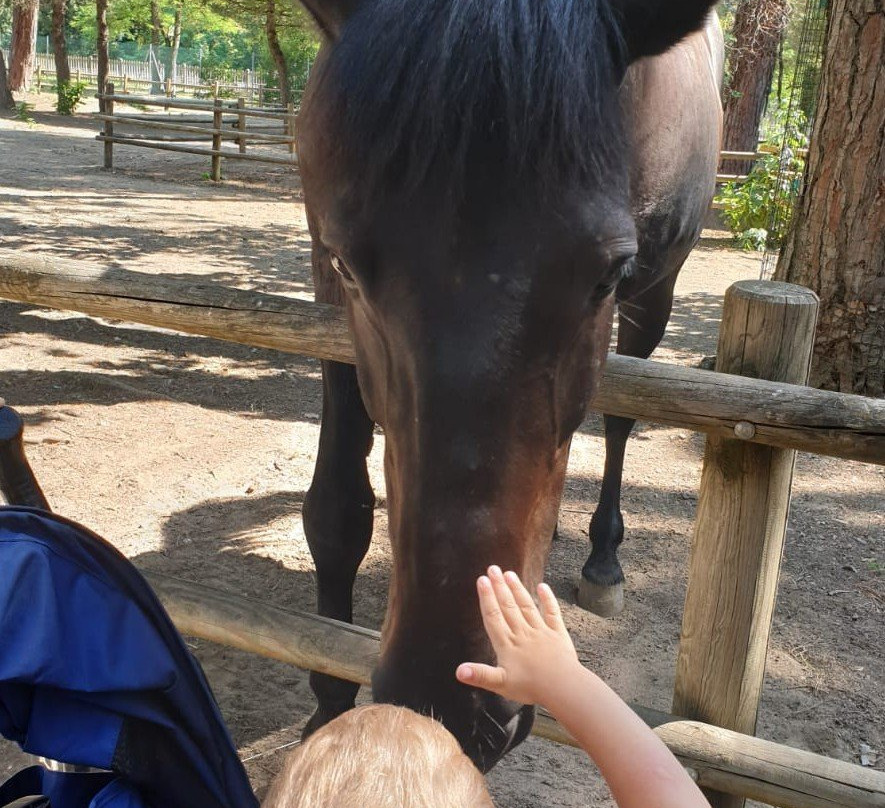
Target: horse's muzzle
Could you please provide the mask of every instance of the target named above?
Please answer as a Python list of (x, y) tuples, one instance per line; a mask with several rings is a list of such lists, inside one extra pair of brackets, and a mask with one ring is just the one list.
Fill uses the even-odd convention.
[(450, 681), (431, 681), (431, 677), (420, 676), (416, 670), (412, 676), (400, 677), (395, 670), (382, 665), (373, 674), (373, 695), (376, 702), (394, 703), (433, 717), (441, 722), (457, 739), (465, 752), (482, 772), (487, 772), (508, 752), (524, 740), (532, 729), (535, 708), (508, 701), (494, 694), (456, 683), (452, 674)]

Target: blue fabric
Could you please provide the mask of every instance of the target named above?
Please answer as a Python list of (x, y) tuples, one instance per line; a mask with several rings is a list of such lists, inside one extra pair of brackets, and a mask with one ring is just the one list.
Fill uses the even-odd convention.
[(52, 808), (149, 808), (136, 790), (113, 773), (74, 773), (51, 771), (35, 765), (19, 772), (0, 786), (0, 807), (24, 796), (43, 795), (49, 797)]
[[(113, 770), (118, 776), (115, 787), (91, 795), (88, 803), (79, 792), (72, 802), (57, 803), (62, 808), (140, 808), (256, 808), (257, 802), (202, 671), (144, 579), (124, 557), (102, 539), (79, 525), (39, 510), (27, 508), (0, 508), (0, 734), (19, 743), (25, 751), (60, 761)], [(52, 772), (51, 787), (62, 790), (66, 774)], [(71, 774), (72, 790), (81, 789), (83, 781)]]

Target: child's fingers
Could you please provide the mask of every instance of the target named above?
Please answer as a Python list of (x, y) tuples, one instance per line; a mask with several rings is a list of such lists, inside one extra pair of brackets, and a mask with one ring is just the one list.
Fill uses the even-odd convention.
[(497, 648), (498, 644), (507, 638), (510, 634), (510, 630), (501, 609), (490, 579), (486, 576), (480, 576), (477, 580), (477, 589), (481, 614), (484, 626), (493, 646)]
[(494, 692), (499, 692), (504, 686), (506, 682), (506, 673), (503, 668), (477, 663), (462, 663), (456, 670), (456, 677), (460, 682)]
[(521, 622), (521, 611), (515, 601), (512, 593), (499, 567), (493, 565), (488, 568), (488, 575), (499, 607), (504, 619), (511, 631), (517, 629)]
[(508, 571), (504, 577), (516, 604), (520, 609), (525, 620), (531, 627), (536, 628), (542, 626), (542, 619), (537, 607), (517, 574), (512, 571)]
[(550, 587), (545, 583), (540, 583), (537, 590), (541, 607), (541, 613), (547, 626), (553, 629), (560, 630), (564, 628), (564, 623), (562, 619), (560, 607), (556, 598)]

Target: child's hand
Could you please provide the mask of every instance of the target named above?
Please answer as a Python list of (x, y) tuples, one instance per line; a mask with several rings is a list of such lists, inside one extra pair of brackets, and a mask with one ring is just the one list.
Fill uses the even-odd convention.
[(544, 704), (548, 695), (555, 690), (564, 675), (570, 674), (576, 666), (580, 667), (576, 652), (563, 622), (557, 601), (549, 586), (542, 584), (537, 589), (541, 607), (540, 612), (515, 572), (502, 573), (496, 565), (488, 568), (488, 576), (478, 578), (477, 587), (483, 622), (497, 656), (498, 667), (475, 663), (462, 663), (455, 672), (459, 681), (491, 691), (511, 700), (528, 704)]

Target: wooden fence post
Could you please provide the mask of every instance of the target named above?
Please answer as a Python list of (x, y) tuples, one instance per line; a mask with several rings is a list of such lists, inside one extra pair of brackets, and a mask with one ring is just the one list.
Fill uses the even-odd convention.
[[(246, 139), (245, 135), (246, 127), (246, 115), (242, 112), (238, 114), (238, 129), (240, 136), (237, 140), (240, 153), (246, 153)], [(246, 105), (246, 97), (240, 96), (237, 101), (237, 108), (242, 111)]]
[(173, 82), (171, 77), (167, 77), (165, 80), (165, 92), (166, 96), (170, 98), (173, 97)]
[(124, 74), (122, 78), (123, 80), (123, 87), (122, 92), (125, 94), (129, 92), (128, 87), (128, 78), (129, 80), (128, 74)]
[(223, 104), (222, 100), (216, 97), (214, 102), (212, 148), (213, 151), (211, 177), (213, 181), (220, 182), (222, 178), (221, 169), (221, 162), (222, 158), (220, 153), (222, 144), (221, 131), (223, 124)]
[(213, 86), (213, 97), (218, 100), (220, 93), (220, 81), (216, 80)]
[[(113, 141), (108, 139), (104, 141), (104, 169), (113, 169)], [(106, 115), (111, 116), (114, 114), (114, 102), (112, 98), (105, 98), (102, 106), (102, 110)], [(114, 126), (111, 120), (104, 121), (104, 128), (103, 135), (107, 138), (113, 138), (114, 132)], [(115, 84), (108, 82), (105, 88), (105, 96), (114, 96)]]
[[(734, 428), (736, 439), (707, 436), (675, 681), (673, 714), (754, 735), (788, 514), (795, 451), (748, 443), (739, 438), (752, 437), (753, 425), (739, 421)], [(792, 284), (743, 280), (731, 286), (726, 293), (715, 370), (719, 372), (803, 385), (807, 380), (819, 300), (812, 291)], [(707, 794), (714, 808), (740, 808), (744, 800), (717, 793)]]
[(38, 65), (36, 69), (36, 89), (39, 94), (41, 92), (42, 78), (42, 68)]

